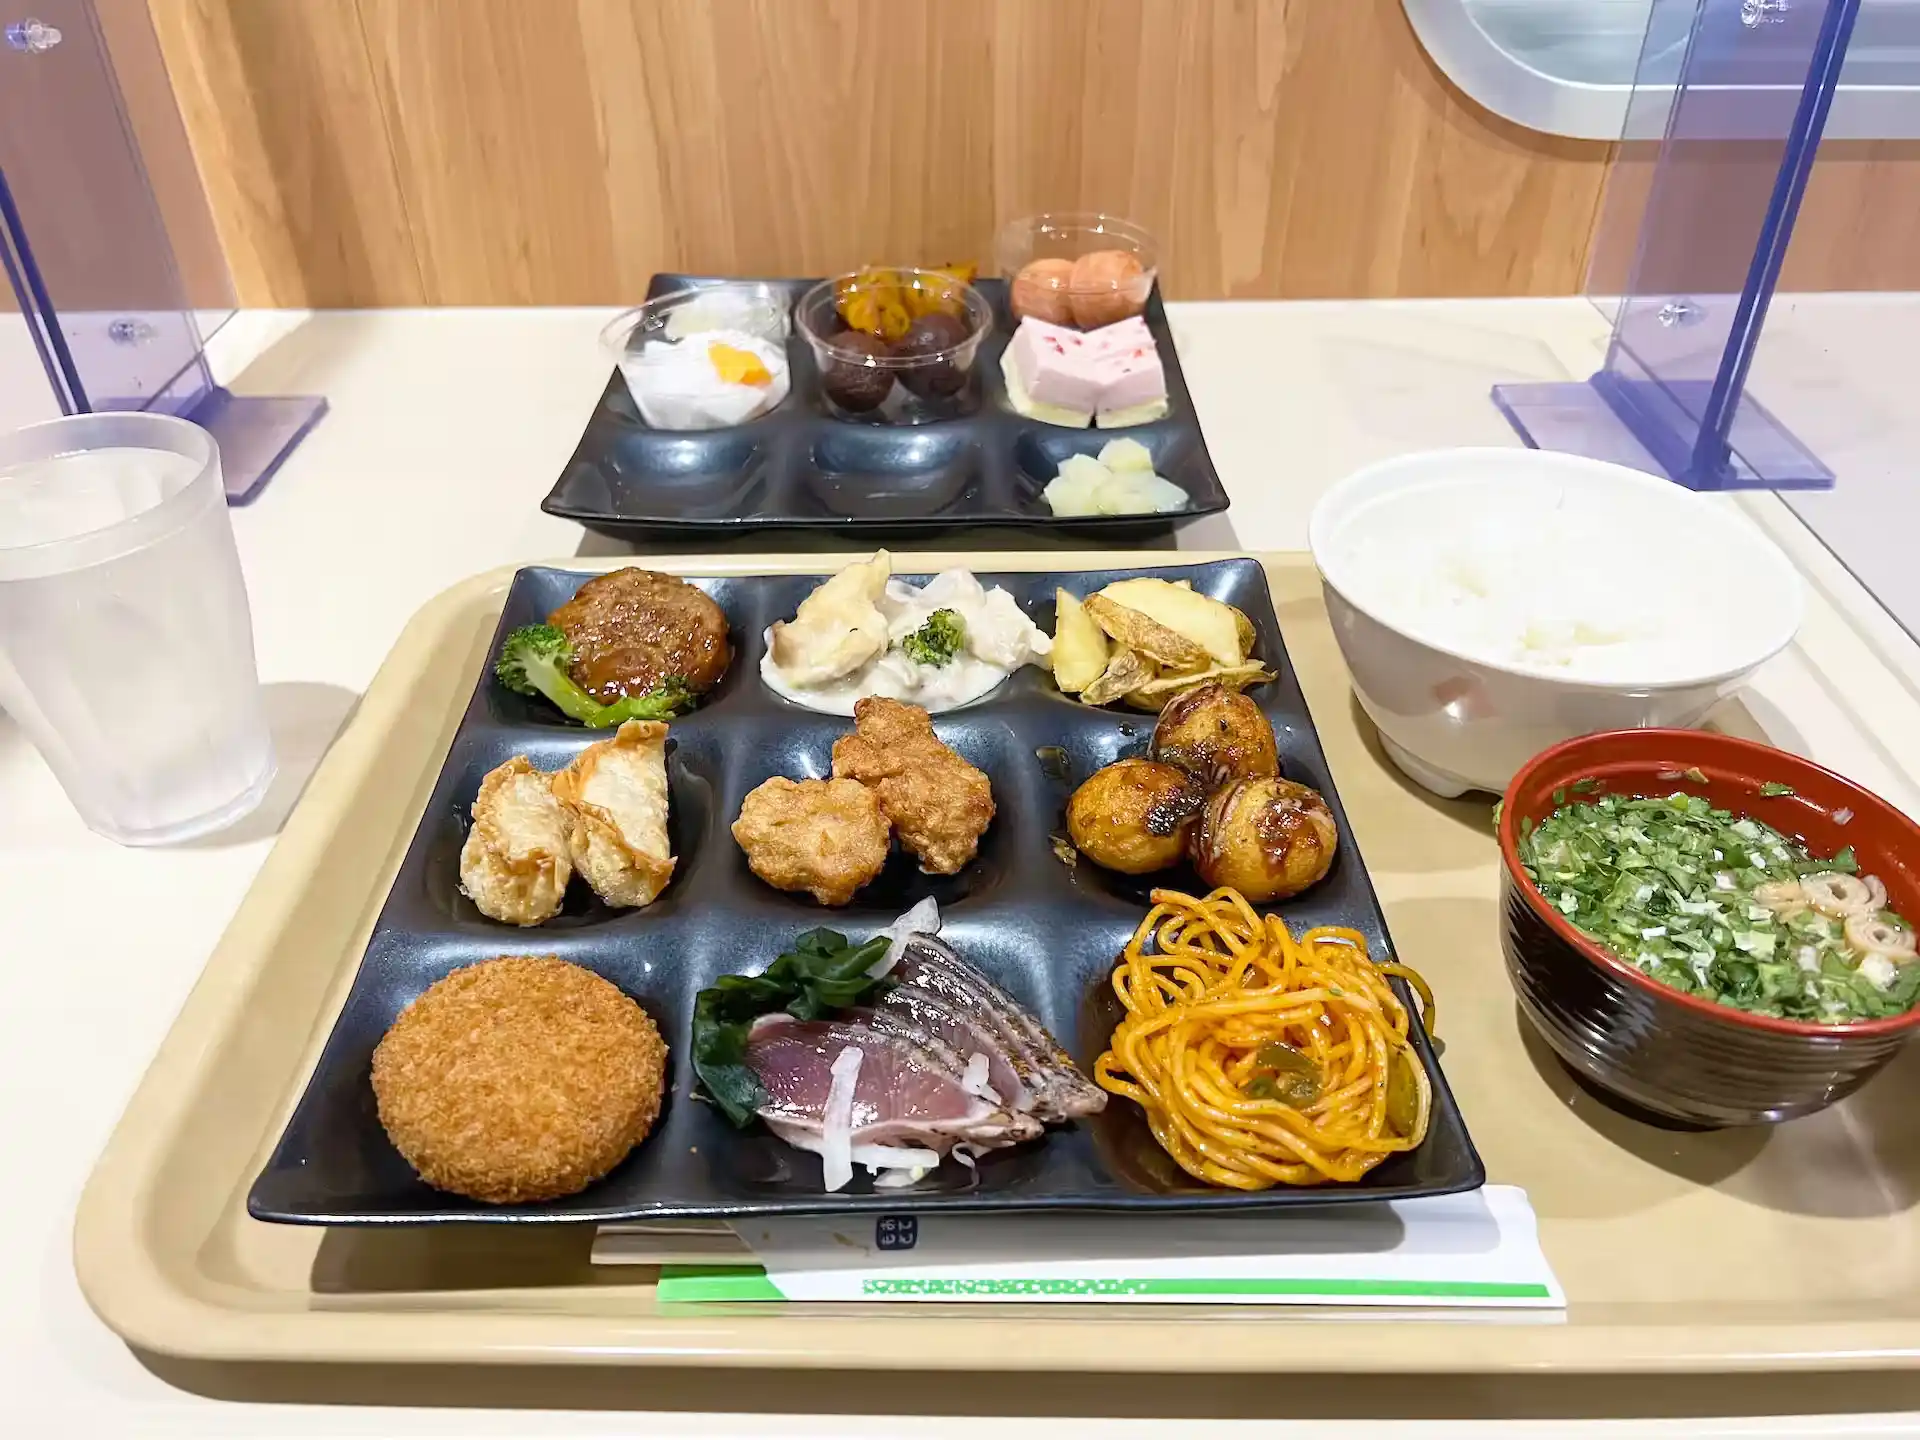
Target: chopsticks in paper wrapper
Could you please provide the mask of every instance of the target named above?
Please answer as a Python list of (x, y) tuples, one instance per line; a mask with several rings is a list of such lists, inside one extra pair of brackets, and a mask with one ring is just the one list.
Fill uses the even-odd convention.
[(821, 1301), (1118, 1302), (1562, 1310), (1566, 1299), (1539, 1246), (1536, 1222), (1524, 1190), (1492, 1186), (1469, 1194), (1399, 1202), (1300, 1209), (1269, 1215), (885, 1214), (743, 1219), (730, 1226), (689, 1222), (602, 1227), (593, 1250), (595, 1263), (661, 1265), (660, 1302)]

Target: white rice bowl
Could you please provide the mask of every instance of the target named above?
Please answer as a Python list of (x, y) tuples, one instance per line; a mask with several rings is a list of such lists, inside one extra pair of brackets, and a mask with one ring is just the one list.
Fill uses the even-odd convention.
[(1395, 762), (1419, 783), (1446, 796), (1474, 789), (1501, 792), (1524, 761), (1575, 735), (1616, 728), (1691, 726), (1792, 640), (1804, 612), (1803, 583), (1791, 562), (1728, 499), (1699, 496), (1667, 480), (1599, 461), (1535, 450), (1486, 448), (1427, 452), (1372, 465), (1336, 485), (1314, 510), (1309, 535), (1331, 619), (1359, 699)]

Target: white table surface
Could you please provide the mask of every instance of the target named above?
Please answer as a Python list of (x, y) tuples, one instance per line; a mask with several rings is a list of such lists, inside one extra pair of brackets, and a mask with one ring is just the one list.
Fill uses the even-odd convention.
[[(606, 549), (574, 525), (542, 516), (537, 505), (573, 445), (606, 375), (594, 342), (601, 310), (243, 314), (214, 340), (223, 369), (266, 347), (234, 383), (241, 392), (323, 392), (333, 409), (255, 504), (233, 514), (284, 773), (262, 812), (227, 835), (168, 851), (123, 850), (86, 832), (18, 730), (0, 714), (0, 909), (10, 990), (0, 1012), (0, 1209), (0, 1436), (313, 1435), (972, 1435), (979, 1418), (699, 1413), (677, 1391), (673, 1413), (402, 1408), (237, 1401), (177, 1389), (148, 1370), (90, 1313), (76, 1287), (69, 1253), (74, 1205), (96, 1154), (266, 853), (303, 780), (411, 613), (445, 586), (489, 567)], [(1218, 304), (1171, 307), (1183, 361), (1233, 510), (1181, 532), (1183, 548), (1303, 549), (1310, 506), (1328, 483), (1371, 459), (1436, 445), (1517, 443), (1486, 397), (1495, 380), (1567, 379), (1592, 370), (1605, 327), (1584, 301)], [(1920, 655), (1774, 500), (1741, 501), (1781, 537), (1817, 582), (1818, 653), (1904, 714)], [(1818, 757), (1914, 809), (1920, 734), (1864, 736), (1806, 662), (1790, 654), (1763, 673), (1758, 700)], [(1373, 1435), (1920, 1434), (1920, 1421), (1889, 1415), (1813, 1421), (1367, 1424)], [(1280, 1422), (1119, 1420), (1100, 1420), (1101, 1436), (1271, 1433)], [(1006, 1435), (1078, 1433), (1071, 1416), (989, 1421)], [(965, 1397), (929, 1395), (922, 1410), (950, 1415), (969, 1408)], [(1354, 1435), (1354, 1425), (1303, 1423), (1286, 1432)], [(628, 1403), (644, 1411), (648, 1390), (641, 1374)], [(1497, 1384), (1485, 1403), (1504, 1410)]]

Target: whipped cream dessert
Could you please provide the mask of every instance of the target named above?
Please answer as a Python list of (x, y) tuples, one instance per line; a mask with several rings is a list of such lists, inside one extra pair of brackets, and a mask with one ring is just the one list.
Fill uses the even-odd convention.
[(649, 340), (620, 359), (620, 370), (643, 420), (653, 428), (668, 430), (705, 430), (744, 423), (776, 407), (790, 389), (790, 370), (784, 348), (748, 331), (722, 328), (694, 333), (681, 340)]

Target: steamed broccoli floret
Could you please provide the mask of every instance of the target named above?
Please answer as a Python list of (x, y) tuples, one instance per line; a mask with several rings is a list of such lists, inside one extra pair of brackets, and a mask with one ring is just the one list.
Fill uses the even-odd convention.
[(942, 667), (951, 663), (964, 646), (966, 637), (964, 624), (960, 616), (951, 609), (942, 608), (933, 612), (922, 626), (901, 642), (901, 647), (908, 657), (923, 665)]
[(510, 690), (525, 695), (542, 695), (572, 720), (591, 728), (610, 728), (630, 720), (667, 720), (693, 704), (696, 698), (680, 677), (667, 678), (643, 696), (625, 697), (611, 705), (603, 705), (573, 680), (568, 672), (577, 657), (564, 632), (551, 625), (534, 625), (518, 628), (506, 637), (495, 665), (495, 676)]
[(651, 720), (664, 721), (692, 708), (697, 698), (681, 677), (675, 676), (664, 679), (643, 695), (626, 697), (604, 708), (604, 717), (600, 723), (606, 726), (615, 726), (627, 720)]
[(495, 676), (510, 690), (525, 695), (543, 695), (571, 719), (588, 726), (598, 726), (603, 706), (574, 681), (568, 672), (576, 656), (564, 632), (551, 625), (530, 625), (515, 630), (506, 637), (495, 665)]

